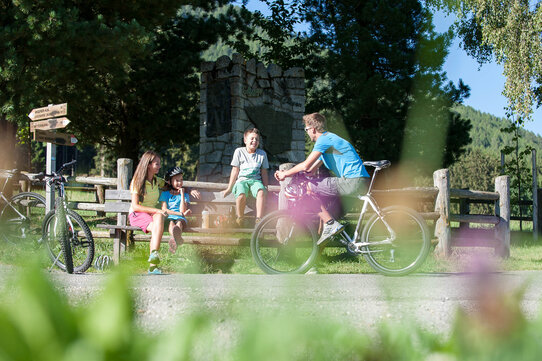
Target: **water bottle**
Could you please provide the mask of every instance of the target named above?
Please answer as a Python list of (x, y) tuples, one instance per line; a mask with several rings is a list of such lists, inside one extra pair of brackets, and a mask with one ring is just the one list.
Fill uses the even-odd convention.
[(209, 228), (210, 224), (210, 218), (209, 211), (205, 210), (203, 211), (202, 212), (202, 228)]

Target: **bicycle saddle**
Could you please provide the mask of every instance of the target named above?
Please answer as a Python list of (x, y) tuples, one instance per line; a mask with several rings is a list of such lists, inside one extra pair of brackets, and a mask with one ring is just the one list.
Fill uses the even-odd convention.
[(368, 166), (380, 169), (383, 169), (389, 167), (391, 164), (392, 163), (388, 160), (381, 160), (379, 161), (364, 161), (363, 164), (364, 166)]

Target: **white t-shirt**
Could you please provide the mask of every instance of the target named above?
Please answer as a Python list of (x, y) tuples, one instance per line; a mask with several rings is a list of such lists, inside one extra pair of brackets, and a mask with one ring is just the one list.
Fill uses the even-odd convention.
[(261, 180), (261, 175), (260, 168), (268, 169), (269, 168), (267, 156), (265, 151), (261, 149), (256, 149), (255, 153), (248, 153), (246, 147), (240, 147), (235, 150), (231, 164), (233, 166), (240, 167), (240, 169), (237, 181), (242, 180), (250, 179)]

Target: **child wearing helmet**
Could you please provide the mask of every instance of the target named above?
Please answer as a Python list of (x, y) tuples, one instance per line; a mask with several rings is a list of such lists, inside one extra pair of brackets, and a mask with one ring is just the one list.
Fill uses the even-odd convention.
[(240, 147), (235, 150), (231, 164), (232, 168), (228, 186), (226, 190), (222, 192), (224, 198), (233, 191), (236, 201), (237, 224), (242, 228), (247, 196), (252, 195), (256, 200), (256, 222), (257, 224), (262, 216), (268, 184), (268, 175), (267, 170), (269, 166), (266, 152), (259, 148), (260, 137), (258, 129), (254, 128), (249, 128), (244, 133), (244, 139), (245, 147)]
[[(166, 211), (170, 222), (168, 229), (171, 237), (168, 242), (170, 252), (175, 253), (179, 244), (183, 244), (182, 232), (186, 227), (187, 223), (186, 216), (192, 212), (188, 207), (190, 200), (189, 194), (183, 187), (183, 170), (179, 167), (172, 167), (167, 172), (165, 176), (165, 186), (160, 196), (159, 200), (162, 206), (162, 210)], [(199, 198), (199, 192), (196, 190), (192, 190), (191, 193), (194, 197)]]

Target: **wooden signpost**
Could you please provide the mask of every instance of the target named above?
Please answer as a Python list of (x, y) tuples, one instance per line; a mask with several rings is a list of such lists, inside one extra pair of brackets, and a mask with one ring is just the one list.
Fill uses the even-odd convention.
[(39, 121), (35, 121), (30, 123), (30, 131), (33, 132), (36, 130), (48, 130), (64, 128), (70, 123), (69, 119), (65, 117), (60, 117), (62, 118), (53, 118), (45, 120)]
[(49, 131), (41, 130), (34, 130), (34, 140), (43, 142), (52, 143), (58, 145), (72, 146), (76, 144), (77, 140), (73, 134), (69, 134), (59, 133)]
[[(72, 146), (76, 144), (77, 140), (73, 135), (69, 134), (58, 133), (54, 130), (64, 128), (71, 122), (67, 117), (61, 117), (67, 115), (67, 103), (64, 103), (55, 105), (51, 104), (45, 107), (32, 109), (28, 116), (33, 122), (30, 123), (30, 129), (34, 134), (34, 140), (47, 143), (46, 152), (46, 173), (51, 174), (56, 171), (56, 144), (61, 145)], [(51, 210), (54, 204), (54, 191), (48, 184), (46, 187), (46, 208), (47, 212)]]
[(52, 104), (45, 107), (33, 109), (28, 116), (32, 121), (43, 119), (67, 115), (67, 102), (62, 104), (52, 105)]

